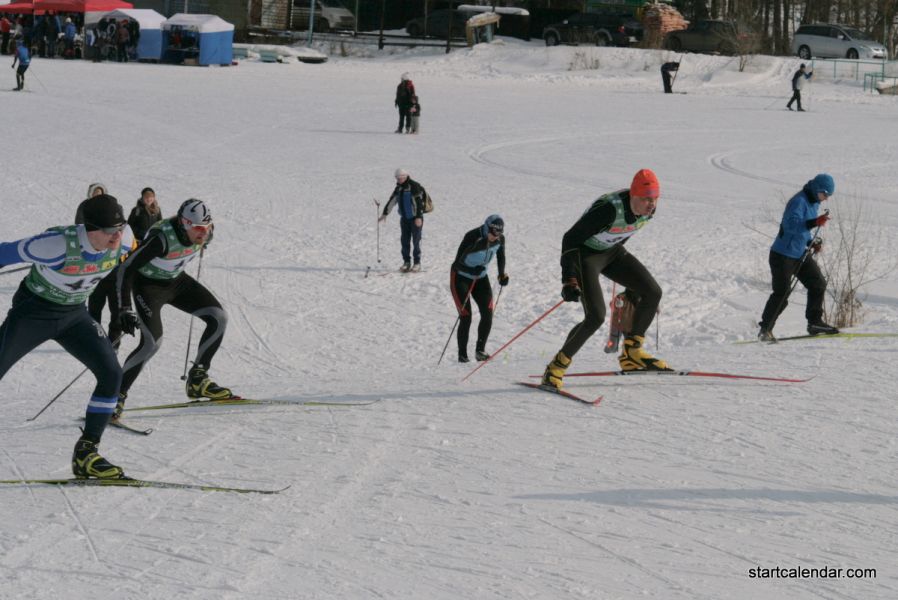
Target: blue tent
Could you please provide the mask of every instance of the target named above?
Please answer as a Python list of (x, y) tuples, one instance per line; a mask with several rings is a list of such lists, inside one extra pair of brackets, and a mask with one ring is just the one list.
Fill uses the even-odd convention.
[(174, 15), (162, 24), (164, 58), (165, 62), (183, 63), (187, 59), (194, 59), (198, 65), (230, 65), (233, 58), (232, 50), (234, 31), (234, 26), (215, 15), (189, 14), (179, 13)]
[(157, 61), (162, 58), (162, 24), (165, 20), (164, 16), (151, 9), (120, 9), (109, 12), (91, 12), (85, 13), (85, 29), (89, 29), (93, 24), (98, 22), (103, 18), (119, 20), (126, 19), (136, 21), (139, 26), (139, 37), (137, 49), (137, 60), (152, 60)]

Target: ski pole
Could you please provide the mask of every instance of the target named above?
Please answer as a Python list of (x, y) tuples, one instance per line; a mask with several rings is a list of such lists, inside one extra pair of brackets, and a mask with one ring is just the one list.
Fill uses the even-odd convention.
[(462, 379), (462, 382), (466, 380), (497, 356), (507, 347), (517, 339), (555, 310), (565, 302), (563, 299), (552, 307), (531, 323), (495, 352), (485, 361), (484, 361), (477, 367)]
[[(76, 377), (61, 390), (37, 413), (26, 421), (30, 422), (35, 420), (42, 414), (89, 370), (86, 366)], [(120, 341), (124, 334), (120, 334), (112, 343), (114, 345)]]
[(27, 265), (25, 266), (19, 267), (5, 271), (0, 272), (0, 275), (4, 275), (13, 273), (29, 269), (31, 268), (31, 265)]
[[(183, 371), (181, 378), (182, 381), (187, 381), (187, 376), (189, 354), (192, 341), (192, 334), (194, 318), (191, 312), (188, 338)], [(199, 282), (202, 268), (202, 262), (204, 254), (205, 245), (200, 252), (196, 281)]]
[(377, 263), (381, 263), (380, 252), (380, 214), (380, 205), (378, 201), (374, 198), (374, 202), (376, 206), (376, 225), (377, 229), (376, 240), (377, 240), (376, 247), (376, 253)]
[[(461, 312), (460, 310), (450, 333), (437, 364), (439, 366), (445, 354), (454, 332), (460, 321), (461, 316)], [(464, 302), (462, 304), (462, 311), (464, 310), (464, 306), (467, 304), (477, 280), (475, 278), (470, 286)]]
[(36, 79), (44, 90), (44, 91), (48, 93), (47, 89), (42, 82), (36, 75), (33, 69), (34, 68), (30, 69), (30, 75)]

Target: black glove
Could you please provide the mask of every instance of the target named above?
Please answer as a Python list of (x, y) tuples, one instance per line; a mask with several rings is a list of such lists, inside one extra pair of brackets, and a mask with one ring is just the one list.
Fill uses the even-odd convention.
[(499, 275), (498, 280), (499, 284), (503, 287), (508, 285), (509, 281), (509, 276), (506, 274), (503, 274)]
[(139, 326), (139, 320), (137, 315), (133, 309), (128, 308), (121, 310), (119, 316), (119, 323), (123, 332), (134, 337)]
[(823, 241), (822, 239), (818, 237), (813, 240), (809, 245), (809, 249), (812, 254), (817, 254), (822, 251)]
[(565, 302), (575, 302), (580, 300), (581, 292), (577, 279), (574, 276), (566, 280), (563, 285), (561, 295)]

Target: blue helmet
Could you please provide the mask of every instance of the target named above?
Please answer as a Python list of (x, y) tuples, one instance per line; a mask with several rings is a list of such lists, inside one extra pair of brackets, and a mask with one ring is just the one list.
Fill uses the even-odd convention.
[(812, 180), (808, 182), (808, 186), (814, 195), (820, 192), (824, 193), (828, 196), (832, 196), (835, 191), (835, 185), (833, 177), (826, 173), (822, 173), (815, 176)]
[(504, 233), (504, 220), (498, 214), (494, 214), (487, 217), (481, 228), (482, 236), (485, 237), (492, 229), (494, 233), (500, 234)]

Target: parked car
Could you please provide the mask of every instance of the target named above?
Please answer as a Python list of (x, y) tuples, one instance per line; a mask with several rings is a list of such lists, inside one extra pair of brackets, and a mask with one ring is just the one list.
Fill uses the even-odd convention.
[(561, 44), (588, 44), (600, 46), (608, 46), (612, 45), (624, 47), (637, 43), (643, 37), (643, 25), (630, 13), (615, 11), (576, 13), (571, 15), (560, 23), (551, 24), (544, 28), (542, 36), (547, 46), (555, 46)]
[(885, 46), (870, 39), (870, 36), (855, 28), (834, 24), (810, 24), (800, 26), (793, 37), (791, 48), (792, 53), (806, 60), (815, 57), (843, 58), (854, 59), (862, 58), (867, 59), (888, 59), (888, 52)]
[(735, 21), (713, 20), (701, 20), (689, 25), (686, 29), (669, 32), (664, 39), (664, 48), (677, 52), (717, 53), (731, 55), (752, 53), (758, 50), (758, 41), (757, 37), (741, 29)]
[(456, 10), (440, 9), (427, 13), (427, 18), (421, 17), (410, 20), (404, 28), (410, 37), (431, 37), (446, 38), (449, 34), (449, 26), (451, 22), (451, 37), (465, 37), (465, 25), (471, 14)]
[[(333, 30), (353, 30), (355, 26), (355, 15), (338, 0), (315, 0), (314, 30), (320, 32), (327, 32)], [(310, 11), (310, 0), (293, 0), (293, 7), (291, 19), (293, 29), (300, 30), (308, 30)]]

